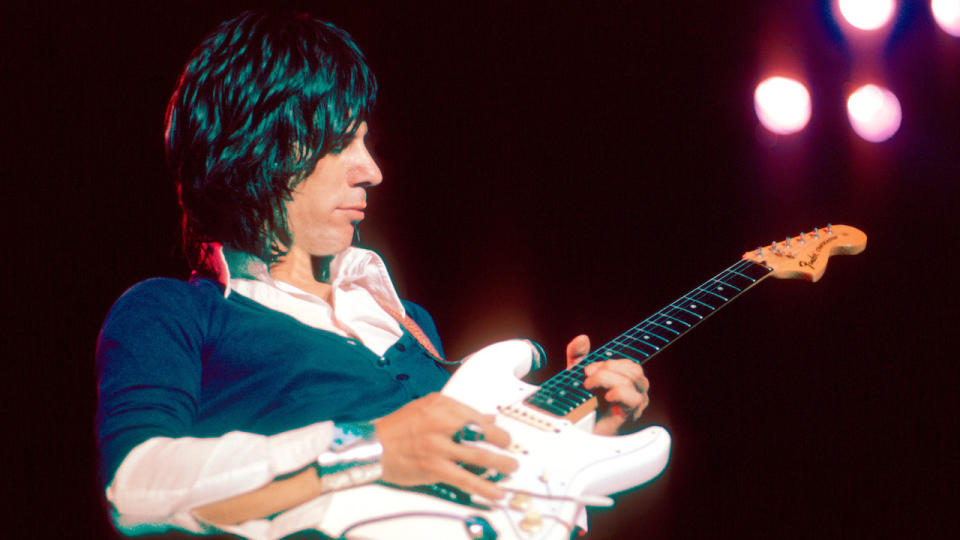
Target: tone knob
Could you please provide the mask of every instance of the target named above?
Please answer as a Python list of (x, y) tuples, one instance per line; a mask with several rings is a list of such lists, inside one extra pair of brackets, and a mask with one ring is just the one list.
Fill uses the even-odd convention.
[(530, 508), (532, 500), (529, 494), (522, 493), (516, 493), (512, 498), (509, 503), (509, 505), (512, 509), (520, 511), (524, 511)]
[(520, 528), (526, 532), (537, 532), (542, 528), (543, 522), (541, 515), (537, 512), (533, 511), (528, 511), (520, 523)]

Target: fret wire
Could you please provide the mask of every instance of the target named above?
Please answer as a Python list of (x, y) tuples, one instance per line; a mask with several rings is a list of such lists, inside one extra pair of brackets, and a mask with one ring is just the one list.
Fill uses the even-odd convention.
[(757, 280), (751, 277), (736, 271), (733, 271), (733, 273), (740, 275), (749, 280), (752, 282), (754, 282)]
[(564, 370), (559, 376), (558, 380), (564, 383), (563, 385), (563, 389), (578, 394), (586, 395), (588, 397), (591, 395), (589, 391), (583, 390), (582, 384), (585, 378), (581, 379), (579, 376), (575, 376)]
[(578, 397), (574, 391), (577, 388), (572, 388), (567, 386), (561, 385), (552, 385), (554, 386), (546, 387), (542, 386), (539, 388), (545, 388), (550, 394), (558, 396), (567, 395), (574, 395), (574, 400)]
[(721, 283), (725, 286), (731, 287), (732, 288), (736, 290), (737, 292), (741, 292), (743, 290), (738, 287), (728, 282), (727, 282), (720, 279), (712, 278), (708, 281), (712, 281)]
[(678, 335), (681, 333), (678, 331), (665, 325), (662, 325), (656, 322), (657, 321), (650, 320), (650, 323), (654, 325), (672, 332)]
[[(661, 348), (645, 340), (636, 339), (628, 334), (622, 334), (618, 339), (611, 342), (611, 344), (615, 345), (636, 351), (649, 357)], [(639, 344), (647, 347), (653, 349), (653, 352), (638, 348)], [(625, 350), (620, 349), (615, 351), (616, 353), (625, 354)]]
[[(645, 339), (638, 337), (642, 333), (644, 336), (651, 335), (667, 343), (671, 341), (652, 331), (652, 327), (649, 319), (638, 325), (623, 335), (625, 337), (629, 337), (636, 341), (654, 346), (659, 350), (660, 347), (657, 346)], [(639, 332), (634, 334), (633, 331)]]
[(717, 308), (712, 305), (705, 302), (700, 298), (694, 298), (688, 295), (685, 295), (684, 298), (686, 298), (695, 304), (698, 303), (707, 307), (711, 310), (711, 312), (716, 310)]
[(553, 394), (549, 392), (544, 392), (546, 393), (541, 393), (537, 400), (533, 402), (536, 404), (538, 403), (546, 405), (551, 405), (569, 409), (575, 408), (575, 406), (571, 408), (572, 403), (564, 402), (565, 401), (558, 398)]
[[(667, 339), (654, 332), (653, 333), (648, 325), (647, 327), (637, 329), (642, 332), (644, 336), (651, 335), (665, 342), (665, 343), (669, 343), (670, 340)], [(642, 340), (634, 336), (624, 336), (626, 337), (630, 337), (637, 341), (648, 343), (648, 340)], [(658, 351), (661, 347), (658, 346), (651, 343), (650, 345), (656, 347)]]
[[(563, 371), (558, 380), (565, 383), (567, 388), (574, 388), (578, 385), (581, 385), (583, 381), (579, 375), (574, 375), (567, 371)], [(571, 383), (576, 386), (571, 386), (570, 383)]]
[(710, 299), (710, 302), (703, 302), (715, 309), (717, 308), (712, 302), (716, 302), (716, 298), (711, 297), (718, 297), (721, 299), (721, 303), (726, 301), (726, 299), (717, 295), (713, 294), (706, 290), (699, 288), (695, 288), (697, 289), (692, 290), (688, 296), (702, 302), (706, 299)]
[[(717, 278), (723, 280), (732, 279), (744, 279), (752, 283), (758, 280), (745, 274), (739, 270), (731, 267), (717, 274)], [(749, 268), (749, 265), (741, 265), (745, 268)], [(740, 264), (735, 266), (741, 266)]]
[(688, 310), (685, 308), (681, 306), (677, 306), (673, 304), (671, 304), (672, 307), (685, 311), (688, 313), (697, 317), (701, 320), (703, 320), (704, 316), (698, 313)]
[(677, 311), (676, 307), (672, 305), (668, 307), (671, 308), (669, 312), (666, 311), (667, 307), (663, 311), (665, 315), (678, 322), (682, 323), (688, 327), (686, 328), (691, 328), (697, 323), (691, 324), (680, 318), (676, 316)]
[[(562, 386), (562, 391), (580, 395), (585, 402), (591, 395), (582, 385), (584, 378), (583, 367), (592, 363), (609, 359), (605, 354), (608, 351), (628, 358), (632, 361), (642, 364), (691, 329), (708, 316), (724, 306), (761, 279), (769, 274), (771, 270), (751, 261), (743, 259), (716, 275), (605, 345), (589, 354), (576, 365), (554, 376), (541, 386), (528, 400), (542, 401), (541, 391), (552, 391)], [(728, 298), (704, 288), (709, 282), (717, 282), (734, 289), (735, 293)], [(686, 325), (678, 330), (658, 323), (658, 316)], [(651, 330), (657, 326), (673, 331), (677, 335), (667, 338)], [(556, 414), (561, 415), (570, 411), (563, 411), (554, 403), (543, 403), (541, 408), (557, 410)], [(757, 268), (763, 269), (765, 273), (756, 278), (752, 277), (742, 272)], [(749, 281), (744, 288), (737, 287), (725, 279), (742, 279)], [(693, 316), (697, 319), (690, 323), (674, 315), (681, 311)], [(688, 302), (707, 309), (707, 313), (699, 313), (685, 307)], [(723, 301), (716, 306), (703, 300), (708, 295), (719, 298)], [(664, 342), (662, 346), (653, 345), (645, 336), (652, 336)], [(650, 354), (631, 345), (643, 344), (654, 349)], [(622, 348), (644, 355), (642, 359), (633, 358)], [(572, 403), (569, 410), (575, 408)], [(547, 399), (558, 399), (556, 396)]]
[(582, 401), (579, 402), (575, 399), (568, 399), (565, 397), (557, 394), (556, 392), (551, 392), (548, 399), (552, 400), (551, 403), (557, 403), (562, 406), (571, 409), (576, 408)]
[(648, 319), (650, 323), (656, 325), (665, 330), (668, 330), (679, 336), (682, 332), (665, 324), (661, 324), (656, 321), (656, 315)]
[[(661, 310), (660, 314), (664, 317), (669, 319), (675, 322), (681, 323), (688, 328), (692, 328), (692, 325), (683, 320), (676, 317), (671, 314), (666, 312), (665, 310)], [(687, 329), (680, 329), (684, 331)]]
[(555, 391), (548, 392), (555, 401), (562, 401), (568, 403), (573, 408), (586, 401), (594, 395), (587, 390), (571, 389), (564, 393), (559, 393)]
[[(635, 351), (640, 354), (644, 355), (645, 358), (647, 358), (651, 355), (643, 351), (629, 345), (625, 343), (617, 343), (631, 350)], [(615, 350), (614, 352), (621, 354), (625, 354), (625, 351)], [(652, 345), (649, 346), (653, 347)]]
[(696, 289), (700, 290), (706, 293), (710, 294), (719, 298), (723, 301), (725, 302), (729, 300), (729, 299), (721, 295), (715, 293), (709, 290), (701, 288)]
[(562, 386), (567, 389), (576, 388), (576, 386), (582, 384), (582, 380), (577, 376), (573, 375), (568, 372), (564, 371), (559, 376), (557, 379), (558, 383), (558, 386)]
[[(724, 299), (718, 295), (714, 294), (709, 291), (702, 288), (702, 286), (690, 291), (687, 295), (687, 297), (695, 300), (702, 301), (709, 294), (719, 297), (724, 301), (727, 299)], [(707, 304), (712, 305), (713, 304)]]

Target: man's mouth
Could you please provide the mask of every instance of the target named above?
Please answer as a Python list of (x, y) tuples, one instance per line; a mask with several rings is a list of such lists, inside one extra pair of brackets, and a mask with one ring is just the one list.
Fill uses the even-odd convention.
[(362, 221), (365, 216), (365, 211), (366, 205), (358, 205), (354, 206), (340, 207), (337, 209), (345, 213), (350, 217), (351, 221)]

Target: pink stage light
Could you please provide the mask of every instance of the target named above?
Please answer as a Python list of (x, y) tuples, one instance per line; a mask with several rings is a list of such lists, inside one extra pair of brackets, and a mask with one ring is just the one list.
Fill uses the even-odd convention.
[(954, 37), (960, 37), (960, 0), (931, 0), (930, 5), (935, 20), (942, 30)]
[(896, 133), (900, 126), (902, 117), (900, 103), (896, 97), (890, 90), (871, 84), (867, 84), (854, 91), (847, 100), (847, 111), (849, 120), (854, 131), (862, 138), (870, 142), (881, 142), (887, 140)]
[(881, 28), (890, 21), (895, 10), (896, 0), (838, 0), (839, 10), (844, 19), (852, 26), (861, 30), (875, 30)]
[(754, 105), (755, 111), (762, 125), (771, 132), (778, 134), (790, 134), (802, 130), (807, 124), (811, 115), (811, 101), (809, 93), (805, 86), (797, 80), (778, 76), (768, 78), (757, 85), (754, 95)]

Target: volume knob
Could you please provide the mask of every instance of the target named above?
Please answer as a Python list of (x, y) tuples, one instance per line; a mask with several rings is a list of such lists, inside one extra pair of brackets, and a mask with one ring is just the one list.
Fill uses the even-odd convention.
[(543, 522), (541, 515), (537, 512), (533, 511), (528, 511), (520, 523), (520, 528), (526, 532), (537, 532), (542, 528)]
[(512, 509), (520, 511), (524, 511), (530, 508), (532, 500), (530, 495), (522, 493), (517, 493), (511, 498), (509, 505)]

